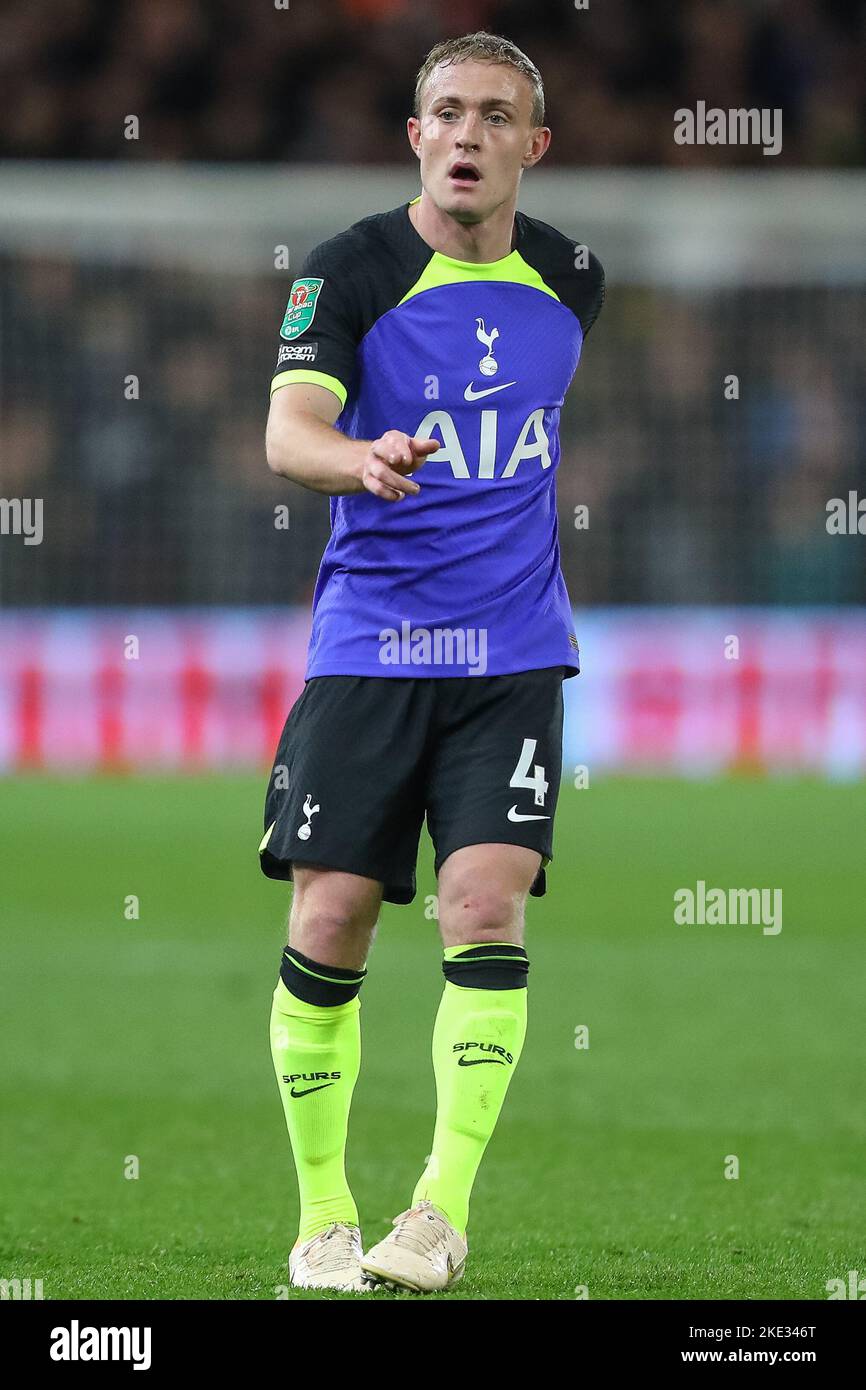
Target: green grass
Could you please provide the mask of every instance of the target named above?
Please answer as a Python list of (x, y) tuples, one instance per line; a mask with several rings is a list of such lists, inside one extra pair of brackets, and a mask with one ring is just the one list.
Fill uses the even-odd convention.
[[(530, 1022), (526, 1048), (474, 1193), (467, 1275), (448, 1298), (569, 1300), (585, 1284), (591, 1299), (824, 1298), (827, 1279), (866, 1269), (859, 1233), (864, 1202), (863, 1024), (864, 788), (803, 781), (680, 782), (609, 780), (579, 792), (563, 787), (547, 897), (529, 902)], [(256, 859), (264, 778), (193, 779), (11, 780), (2, 795), (4, 945), (0, 1277), (43, 1278), (45, 1298), (274, 1298), (294, 1234), (295, 1184), (267, 1042), (267, 1024), (289, 890), (260, 876)], [(434, 1108), (429, 1036), (441, 988), (439, 936), (424, 912), (424, 895), (433, 892), (432, 851), (423, 841), (418, 896), (410, 907), (385, 906), (363, 993), (364, 1058), (350, 1132), (349, 1171), (369, 1244), (405, 1206), (429, 1148)], [(778, 936), (764, 936), (759, 926), (676, 926), (672, 893), (700, 878), (719, 886), (783, 888), (785, 925)], [(140, 897), (140, 920), (123, 917), (128, 894)], [(728, 1154), (740, 1158), (739, 1180), (722, 1176)], [(590, 1049), (575, 1050), (574, 1031), (589, 1025)], [(139, 1180), (123, 1178), (128, 1154), (140, 1160)]]

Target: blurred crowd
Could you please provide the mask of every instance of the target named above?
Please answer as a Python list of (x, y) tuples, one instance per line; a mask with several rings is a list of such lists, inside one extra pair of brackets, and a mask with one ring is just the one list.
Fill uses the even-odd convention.
[[(415, 70), (434, 41), (482, 27), (514, 38), (543, 70), (554, 137), (550, 160), (561, 165), (769, 164), (756, 147), (677, 145), (673, 138), (675, 108), (694, 105), (782, 107), (785, 143), (773, 165), (855, 166), (866, 154), (866, 3), (859, 0), (591, 0), (585, 7), (563, 0), (281, 0), (250, 4), (240, 0), (10, 0), (0, 9), (1, 157), (406, 163), (404, 117), (411, 106)], [(14, 257), (0, 264), (0, 353), (4, 394), (0, 433), (3, 495), (44, 498), (46, 538), (41, 546), (3, 545), (0, 584), (3, 603), (308, 603), (329, 527), (327, 499), (272, 478), (262, 447), (268, 388), (285, 291), (284, 278), (116, 264), (58, 257)], [(559, 494), (563, 567), (574, 602), (866, 602), (866, 574), (855, 538), (826, 534), (826, 502), (865, 484), (866, 295), (862, 288), (799, 287), (680, 292), (616, 287), (592, 336), (564, 414)], [(129, 115), (139, 117), (138, 140), (122, 137)], [(274, 524), (280, 505), (289, 505), (288, 529)], [(575, 528), (575, 508), (588, 508), (588, 527)], [(738, 399), (725, 399), (724, 381), (738, 380)]]
[[(782, 108), (785, 143), (772, 165), (853, 166), (866, 158), (866, 5), (863, 0), (587, 0), (308, 0), (8, 0), (0, 9), (0, 82), (4, 95), (0, 157), (385, 163), (406, 160), (404, 119), (411, 106), (415, 71), (433, 42), (481, 28), (510, 37), (527, 51), (543, 72), (553, 137), (550, 165), (767, 165), (759, 147), (679, 145), (674, 141), (674, 110), (686, 106)], [(128, 115), (139, 117), (138, 139), (123, 138)]]
[[(329, 528), (328, 499), (271, 476), (264, 460), (264, 423), (285, 289), (285, 279), (20, 257), (1, 266), (0, 349), (5, 390), (0, 432), (3, 496), (44, 498), (44, 540), (38, 547), (3, 541), (0, 574), (3, 604), (308, 603)], [(866, 295), (862, 288), (803, 287), (670, 292), (617, 286), (590, 337), (563, 415), (559, 497), (562, 563), (573, 603), (731, 603), (866, 602), (863, 537), (827, 535), (826, 502), (857, 487), (866, 498)], [(275, 524), (275, 508), (288, 504), (288, 530)], [(736, 376), (738, 399), (726, 399), (725, 381)]]

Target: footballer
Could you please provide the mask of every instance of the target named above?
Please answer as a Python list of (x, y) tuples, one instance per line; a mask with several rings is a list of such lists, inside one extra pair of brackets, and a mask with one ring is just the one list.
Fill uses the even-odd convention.
[[(294, 283), (282, 326), (267, 428), (267, 460), (272, 472), (330, 497), (331, 533), (317, 577), (304, 689), (288, 715), (268, 784), (260, 859), (265, 875), (294, 883), (288, 938), (271, 1007), (270, 1043), (300, 1189), (300, 1229), (289, 1259), (290, 1281), (297, 1287), (367, 1292), (378, 1284), (418, 1291), (444, 1290), (464, 1272), (471, 1189), (523, 1048), (527, 1019), (526, 897), (545, 894), (562, 757), (563, 680), (578, 673), (578, 647), (560, 564), (555, 493), (561, 406), (604, 296), (603, 267), (584, 245), (516, 209), (522, 177), (549, 149), (541, 75), (530, 59), (505, 38), (479, 33), (437, 44), (420, 69), (407, 137), (420, 165), (420, 196), (367, 218), (313, 250)], [(430, 1155), (389, 1234), (366, 1251), (344, 1166), (349, 1114), (361, 1060), (360, 993), (381, 902), (412, 902), (419, 837), (425, 815), (434, 848), (445, 983), (431, 1041), (438, 1106)]]

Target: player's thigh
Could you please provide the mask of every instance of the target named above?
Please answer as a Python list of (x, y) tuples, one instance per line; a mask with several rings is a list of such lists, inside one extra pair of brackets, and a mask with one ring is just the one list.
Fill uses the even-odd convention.
[[(492, 852), (517, 865), (516, 888), (526, 865), (543, 866), (553, 858), (553, 827), (561, 773), (563, 708), (561, 667), (477, 680), (470, 677), (443, 690), (437, 710), (436, 743), (428, 773), (427, 819), (436, 854), (436, 875), (459, 850), (479, 846), (508, 846), (531, 853), (507, 856), (507, 848)], [(515, 880), (509, 867), (501, 880), (507, 885)], [(475, 885), (476, 895), (488, 890), (481, 881)]]
[(424, 764), (427, 720), (432, 702), (428, 682), (370, 677), (335, 676), (311, 679), (285, 724), (268, 785), (265, 807), (265, 834), (260, 846), (261, 866), (268, 877), (288, 880), (303, 866), (326, 868), (341, 874), (382, 882), (387, 901), (410, 902), (414, 894), (417, 847), (424, 816)]
[(333, 966), (362, 969), (366, 962), (382, 902), (383, 885), (380, 881), (322, 866), (297, 864), (294, 869), (294, 889), (289, 925), (289, 945), (309, 958)]
[(450, 854), (441, 865), (438, 878), (438, 902), (439, 924), (444, 947), (496, 941), (523, 945), (526, 898), (540, 868), (542, 857), (538, 851), (521, 846), (505, 843), (480, 843), (463, 847)]

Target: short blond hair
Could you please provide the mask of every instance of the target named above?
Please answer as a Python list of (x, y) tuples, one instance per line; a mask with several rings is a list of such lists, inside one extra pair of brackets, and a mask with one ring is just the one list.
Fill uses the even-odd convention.
[(442, 41), (431, 49), (418, 72), (416, 81), (414, 115), (420, 118), (424, 87), (433, 71), (439, 66), (469, 61), (485, 61), (511, 67), (528, 78), (533, 90), (531, 117), (533, 126), (543, 126), (545, 113), (545, 101), (542, 77), (537, 67), (514, 43), (504, 37), (481, 31), (472, 34)]

